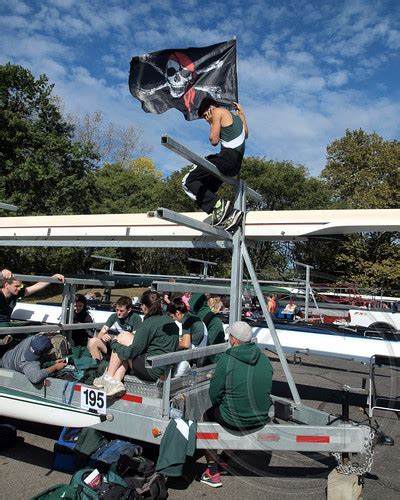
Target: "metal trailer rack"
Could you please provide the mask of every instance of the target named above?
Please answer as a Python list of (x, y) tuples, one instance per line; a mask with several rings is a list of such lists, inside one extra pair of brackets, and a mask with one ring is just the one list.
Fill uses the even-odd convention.
[[(197, 445), (198, 449), (275, 450), (286, 450), (302, 452), (314, 451), (335, 453), (339, 460), (343, 454), (362, 454), (367, 465), (363, 468), (347, 467), (346, 472), (365, 472), (370, 469), (374, 435), (369, 426), (357, 424), (331, 414), (308, 407), (302, 403), (265, 303), (248, 251), (248, 246), (253, 241), (245, 239), (245, 221), (233, 236), (222, 229), (164, 208), (160, 208), (149, 215), (173, 222), (201, 232), (205, 238), (184, 239), (180, 242), (174, 241), (174, 247), (232, 248), (232, 265), (230, 323), (241, 318), (241, 298), (243, 270), (246, 266), (271, 333), (292, 395), (292, 400), (274, 397), (274, 421), (255, 431), (240, 433), (225, 430), (219, 424), (199, 422), (197, 432)], [(124, 377), (127, 391), (122, 398), (110, 400), (106, 415), (99, 415), (95, 427), (104, 431), (153, 443), (159, 444), (170, 419), (170, 407), (182, 405), (183, 417), (199, 420), (205, 409), (210, 406), (208, 395), (209, 380), (213, 372), (213, 366), (206, 366), (197, 370), (196, 379), (172, 378), (172, 366), (180, 361), (200, 358), (223, 351), (228, 347), (224, 344), (184, 352), (180, 352), (148, 358), (149, 366), (165, 366), (166, 378), (155, 383), (148, 383), (131, 376)], [(28, 383), (22, 374), (0, 368), (0, 386), (20, 391), (46, 401), (62, 403), (65, 390), (65, 381), (53, 378), (48, 379), (38, 387)], [(213, 165), (167, 136), (162, 136), (162, 144), (187, 159), (201, 166), (235, 187), (235, 207), (245, 211), (247, 195), (256, 200), (260, 200), (260, 196), (246, 186), (245, 181), (222, 177)], [(86, 240), (80, 236), (46, 242), (46, 237), (33, 241), (34, 246), (100, 246), (105, 240)], [(67, 312), (77, 281), (66, 280), (63, 304), (63, 316), (66, 323), (71, 322), (72, 314)], [(71, 385), (71, 410), (80, 408), (80, 395), (84, 389), (94, 389), (83, 384)], [(143, 246), (171, 247), (171, 240), (161, 238), (158, 242), (144, 239)], [(122, 246), (117, 236), (106, 240), (107, 246)], [(33, 240), (13, 240), (13, 245), (29, 245)], [(38, 416), (31, 414), (28, 418), (45, 420), (42, 413)], [(125, 240), (123, 246), (129, 246), (129, 241)], [(126, 239), (127, 233), (120, 237)], [(134, 246), (139, 246), (137, 239)], [(282, 234), (283, 240), (288, 237)]]

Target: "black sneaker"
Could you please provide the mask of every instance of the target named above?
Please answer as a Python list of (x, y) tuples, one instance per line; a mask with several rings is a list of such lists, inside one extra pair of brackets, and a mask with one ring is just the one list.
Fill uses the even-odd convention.
[(226, 220), (226, 219), (230, 214), (232, 210), (230, 201), (219, 200), (220, 204), (219, 208), (215, 207), (212, 213), (212, 224), (213, 226), (217, 226), (219, 225)]
[(243, 212), (237, 209), (234, 209), (229, 217), (226, 218), (224, 223), (223, 226), (226, 231), (232, 231), (236, 229), (240, 224), (242, 222), (243, 216)]

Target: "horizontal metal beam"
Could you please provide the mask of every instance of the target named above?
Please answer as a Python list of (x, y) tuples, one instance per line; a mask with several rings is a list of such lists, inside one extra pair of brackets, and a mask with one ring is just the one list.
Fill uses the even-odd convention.
[[(191, 162), (203, 168), (219, 179), (228, 184), (235, 186), (238, 184), (238, 180), (232, 177), (227, 177), (221, 174), (219, 170), (209, 161), (193, 152), (178, 142), (167, 135), (161, 136), (161, 144)], [(247, 187), (246, 190), (247, 197), (255, 201), (260, 202), (263, 200), (262, 196), (251, 188)]]
[(18, 207), (14, 205), (5, 203), (0, 203), (0, 209), (11, 211), (18, 211)]
[(35, 325), (12, 327), (0, 327), (0, 335), (4, 335), (9, 334), (13, 335), (24, 333), (28, 334), (30, 333), (45, 332), (47, 333), (59, 331), (64, 331), (88, 329), (99, 329), (103, 327), (105, 323), (76, 323), (72, 324), (44, 325)]
[(205, 285), (189, 283), (177, 283), (162, 281), (155, 281), (151, 284), (156, 287), (157, 291), (162, 292), (180, 292), (205, 293), (221, 295), (230, 295), (230, 289), (229, 287), (209, 285), (210, 284)]
[(206, 264), (214, 266), (218, 264), (216, 262), (208, 261), (200, 259), (192, 258), (191, 259), (189, 256), (188, 261), (202, 263), (202, 264)]
[[(71, 278), (65, 277), (65, 284), (86, 285), (97, 285), (111, 287), (115, 286), (115, 281), (99, 279), (89, 279)], [(31, 275), (13, 274), (13, 277), (18, 280), (29, 282), (41, 282), (54, 283), (62, 285), (62, 283), (56, 278), (49, 276)]]
[(232, 241), (232, 235), (220, 227), (216, 227), (204, 222), (198, 221), (192, 218), (171, 210), (169, 209), (160, 207), (154, 212), (148, 212), (150, 217), (154, 216), (154, 215), (161, 219), (165, 220), (191, 228), (213, 236), (225, 239)]
[(105, 256), (93, 255), (92, 255), (89, 257), (102, 260), (111, 261), (125, 262), (125, 259), (114, 258)]
[(232, 247), (231, 241), (195, 240), (188, 241), (168, 240), (104, 240), (49, 240), (45, 239), (41, 240), (37, 239), (10, 239), (8, 240), (0, 240), (0, 246), (11, 247), (57, 247), (88, 248), (90, 247), (115, 248), (194, 248), (227, 249)]
[(155, 356), (149, 356), (146, 360), (146, 366), (152, 368), (161, 367), (175, 364), (185, 360), (190, 360), (204, 357), (220, 353), (225, 352), (229, 345), (228, 343), (223, 343), (200, 348), (192, 349), (185, 350), (172, 353), (163, 354)]

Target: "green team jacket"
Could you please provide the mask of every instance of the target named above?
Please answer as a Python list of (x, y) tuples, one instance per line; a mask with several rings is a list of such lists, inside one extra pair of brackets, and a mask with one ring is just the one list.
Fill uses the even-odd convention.
[[(223, 324), (220, 318), (212, 312), (207, 303), (207, 297), (203, 294), (195, 292), (189, 300), (189, 303), (191, 307), (191, 311), (199, 317), (203, 322), (206, 318), (205, 322), (208, 330), (208, 336), (207, 345), (213, 345), (223, 343), (225, 342), (225, 337)], [(221, 355), (219, 353), (208, 357), (207, 359), (209, 363), (216, 363)]]
[[(145, 353), (145, 357), (178, 351), (179, 339), (179, 328), (169, 316), (163, 315), (154, 315), (144, 319), (142, 324), (138, 326), (131, 346), (124, 346), (115, 341), (111, 342), (112, 350), (117, 353), (121, 360), (126, 360), (133, 359)], [(163, 368), (147, 368), (148, 372), (156, 379), (165, 372)]]
[(241, 428), (257, 427), (265, 424), (268, 418), (268, 411), (270, 407), (273, 369), (269, 360), (253, 342), (228, 349), (219, 359), (209, 389), (209, 394), (212, 404), (217, 405), (224, 421), (231, 426)]
[(198, 346), (203, 339), (204, 335), (204, 328), (202, 320), (197, 316), (189, 312), (184, 314), (182, 324), (182, 334), (191, 334), (191, 342), (194, 346)]
[(190, 299), (189, 303), (191, 307), (191, 312), (199, 317), (203, 322), (207, 315), (211, 313), (214, 315), (206, 322), (206, 324), (208, 331), (208, 345), (212, 345), (222, 343), (226, 340), (225, 339), (223, 324), (219, 317), (212, 313), (211, 309), (207, 304), (207, 297), (203, 294), (198, 293), (194, 293)]

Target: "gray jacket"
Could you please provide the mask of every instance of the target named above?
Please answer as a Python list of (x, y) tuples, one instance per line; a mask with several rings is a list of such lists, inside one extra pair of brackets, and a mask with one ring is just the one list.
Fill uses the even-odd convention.
[(25, 353), (29, 347), (32, 339), (32, 337), (28, 337), (22, 341), (15, 347), (5, 353), (2, 359), (2, 368), (11, 369), (24, 374), (31, 383), (37, 384), (43, 381), (49, 374), (47, 370), (40, 368), (40, 361), (25, 361)]

